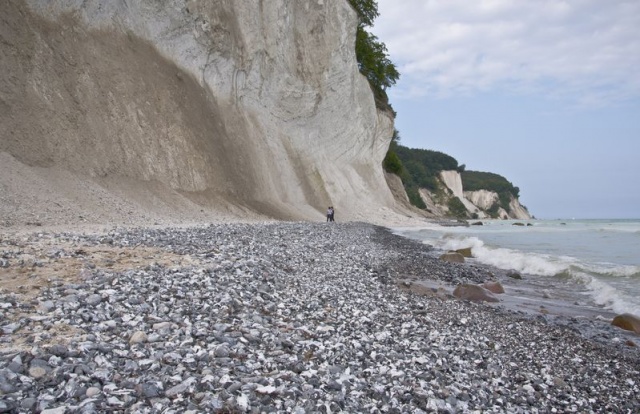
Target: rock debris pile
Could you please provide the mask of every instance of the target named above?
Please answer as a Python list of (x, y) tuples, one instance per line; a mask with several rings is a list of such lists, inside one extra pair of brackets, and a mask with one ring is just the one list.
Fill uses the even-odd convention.
[[(187, 229), (144, 229), (113, 231), (103, 235), (35, 234), (24, 240), (0, 240), (2, 273), (5, 277), (25, 265), (22, 255), (29, 245), (46, 242), (59, 247), (47, 251), (44, 259), (33, 258), (32, 269), (45, 268), (65, 259), (81, 262), (76, 279), (53, 278), (38, 293), (29, 295), (19, 289), (4, 289), (0, 296), (2, 331), (0, 347), (0, 412), (83, 413), (110, 412), (161, 413), (204, 412), (288, 412), (292, 413), (379, 412), (639, 412), (639, 362), (583, 339), (569, 330), (492, 308), (435, 296), (421, 296), (399, 289), (394, 278), (420, 270), (428, 276), (474, 282), (484, 277), (467, 267), (438, 262), (425, 246), (394, 236), (384, 229), (365, 224), (280, 223), (276, 224), (229, 224)], [(108, 266), (97, 258), (97, 251), (119, 251)], [(126, 266), (118, 266), (120, 258), (135, 251), (145, 252)]]

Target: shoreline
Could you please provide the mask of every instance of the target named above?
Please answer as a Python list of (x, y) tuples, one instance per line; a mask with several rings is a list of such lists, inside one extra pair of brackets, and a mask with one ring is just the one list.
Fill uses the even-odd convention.
[[(573, 327), (503, 309), (454, 300), (445, 295), (413, 293), (402, 288), (402, 280), (429, 276), (441, 281), (473, 280), (487, 275), (476, 266), (446, 264), (433, 257), (430, 247), (394, 234), (388, 228), (362, 223), (278, 223), (262, 224), (237, 223), (181, 228), (139, 228), (110, 230), (103, 234), (37, 233), (0, 238), (0, 249), (9, 265), (1, 268), (5, 283), (10, 272), (18, 278), (13, 287), (4, 285), (0, 298), (3, 327), (0, 346), (0, 388), (9, 413), (36, 407), (41, 410), (61, 408), (59, 412), (126, 411), (157, 409), (303, 412), (473, 410), (493, 411), (571, 409), (596, 412), (623, 412), (640, 410), (636, 396), (640, 379), (637, 349), (588, 339)], [(34, 281), (42, 282), (37, 290), (23, 287)]]
[[(585, 301), (580, 292), (569, 293), (568, 290), (549, 292), (545, 281), (529, 274), (523, 274), (521, 280), (508, 277), (509, 271), (475, 261), (471, 258), (466, 258), (463, 264), (446, 264), (452, 268), (459, 267), (473, 270), (455, 278), (431, 278), (413, 274), (408, 277), (399, 277), (400, 284), (410, 290), (428, 295), (436, 294), (440, 296), (453, 297), (453, 291), (459, 283), (481, 284), (488, 281), (499, 282), (504, 289), (504, 293), (493, 295), (500, 301), (496, 303), (483, 302), (484, 306), (496, 308), (528, 318), (540, 320), (550, 324), (567, 327), (577, 332), (586, 339), (595, 341), (604, 346), (620, 347), (621, 351), (640, 357), (640, 336), (633, 332), (627, 331), (611, 325), (611, 321), (618, 314), (612, 310)], [(397, 228), (387, 228), (393, 235), (428, 248), (432, 260), (439, 261), (439, 257), (446, 252), (418, 240), (396, 233)]]

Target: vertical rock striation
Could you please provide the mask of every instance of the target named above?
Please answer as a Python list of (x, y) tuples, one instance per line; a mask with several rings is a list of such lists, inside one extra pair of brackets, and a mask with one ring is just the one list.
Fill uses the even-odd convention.
[(377, 110), (367, 81), (358, 71), (354, 50), (356, 15), (346, 1), (167, 0), (163, 1), (27, 0), (2, 2), (0, 9), (3, 21), (1, 70), (7, 74), (0, 83), (0, 124), (5, 132), (0, 138), (0, 151), (31, 167), (62, 169), (114, 191), (122, 191), (122, 183), (148, 183), (158, 193), (170, 189), (198, 206), (214, 208), (225, 203), (277, 218), (317, 218), (328, 205), (336, 205), (338, 218), (364, 219), (376, 209), (396, 207), (380, 166), (393, 131), (393, 116)]

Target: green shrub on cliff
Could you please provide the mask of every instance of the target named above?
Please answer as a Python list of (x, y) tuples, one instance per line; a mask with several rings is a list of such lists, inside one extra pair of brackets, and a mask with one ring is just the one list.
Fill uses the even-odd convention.
[(411, 204), (421, 209), (426, 209), (426, 205), (420, 196), (418, 187), (412, 185), (408, 187), (405, 186), (405, 190)]
[(474, 171), (463, 171), (461, 175), (463, 187), (465, 191), (471, 191), (486, 190), (496, 192), (500, 199), (487, 212), (493, 217), (497, 217), (499, 208), (502, 207), (504, 210), (509, 211), (509, 205), (512, 199), (519, 197), (519, 188), (515, 186), (504, 177), (494, 173)]
[(511, 201), (512, 197), (512, 193), (511, 193), (507, 191), (503, 191), (498, 194), (499, 196), (500, 205), (506, 210), (508, 211), (509, 209), (509, 205)]
[(486, 212), (488, 213), (491, 218), (499, 218), (499, 212), (500, 204), (499, 202), (495, 202)]
[(410, 178), (411, 183), (421, 188), (425, 188), (431, 191), (438, 191), (437, 181), (437, 177), (440, 171), (447, 170), (457, 170), (459, 167), (456, 159), (446, 154), (436, 151), (421, 149), (413, 149), (398, 145), (395, 151), (407, 171), (407, 174)]
[(509, 194), (518, 199), (519, 195), (519, 188), (515, 186), (505, 178), (502, 176), (494, 173), (474, 171), (464, 171), (461, 175), (463, 187), (465, 191), (477, 191), (482, 189), (495, 192), (506, 199), (508, 205)]
[(379, 108), (386, 109), (393, 111), (389, 103), (386, 89), (394, 85), (400, 76), (395, 66), (388, 57), (386, 45), (382, 42), (374, 35), (364, 29), (373, 25), (373, 22), (379, 15), (377, 3), (375, 0), (349, 0), (349, 2), (359, 16), (359, 21), (357, 29), (355, 46), (357, 59), (360, 71), (368, 80), (374, 94), (376, 104)]
[(465, 206), (462, 202), (458, 197), (451, 197), (448, 201), (447, 205), (449, 209), (449, 214), (454, 217), (461, 218), (467, 218), (467, 210)]
[(398, 130), (394, 128), (394, 130), (390, 145), (384, 160), (383, 161), (383, 166), (386, 171), (397, 175), (402, 178), (405, 171), (404, 167), (396, 152), (400, 140), (400, 136)]
[(400, 176), (402, 172), (403, 166), (400, 160), (395, 152), (389, 150), (386, 155), (383, 161), (383, 166), (386, 171)]

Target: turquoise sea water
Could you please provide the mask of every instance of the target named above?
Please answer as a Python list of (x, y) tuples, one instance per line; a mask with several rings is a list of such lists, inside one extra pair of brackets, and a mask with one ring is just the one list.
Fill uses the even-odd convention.
[[(574, 284), (589, 295), (594, 303), (617, 313), (629, 312), (640, 316), (640, 220), (548, 220), (512, 221), (483, 220), (484, 226), (407, 228), (395, 229), (397, 233), (418, 240), (442, 250), (452, 250), (471, 247), (475, 261), (503, 269), (512, 269), (536, 278), (546, 278), (550, 286)], [(513, 223), (531, 224), (529, 226), (517, 226)]]

